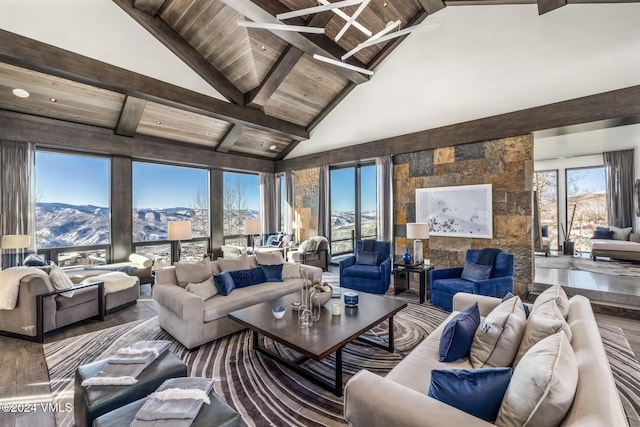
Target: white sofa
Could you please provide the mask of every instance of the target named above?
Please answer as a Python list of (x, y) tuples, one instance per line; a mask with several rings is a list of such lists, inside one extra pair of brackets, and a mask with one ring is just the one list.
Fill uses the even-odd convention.
[[(492, 426), (492, 424), (461, 411), (453, 407), (427, 396), (432, 369), (472, 369), (468, 358), (452, 363), (444, 363), (438, 361), (439, 340), (447, 319), (402, 361), (383, 378), (364, 369), (349, 380), (345, 388), (345, 417), (351, 426), (381, 427), (438, 426)], [(571, 342), (578, 364), (578, 383), (575, 399), (561, 426), (599, 427), (628, 426), (589, 301), (584, 296), (574, 296), (569, 301), (569, 312), (567, 320), (573, 336)], [(449, 319), (462, 309), (478, 301), (481, 315), (485, 316), (500, 303), (500, 299), (470, 294), (459, 293), (454, 296), (454, 310)]]
[(610, 257), (616, 259), (633, 260), (640, 261), (640, 234), (631, 233), (629, 236), (629, 240), (605, 239), (590, 239), (591, 253), (593, 261), (596, 261), (596, 257)]
[[(234, 289), (229, 295), (225, 296), (219, 294), (205, 300), (189, 292), (178, 284), (175, 267), (171, 266), (156, 270), (153, 291), (153, 298), (158, 302), (158, 313), (160, 326), (186, 347), (192, 349), (213, 340), (243, 329), (242, 325), (228, 318), (229, 312), (261, 302), (277, 298), (300, 290), (302, 283), (302, 278), (286, 279), (282, 282), (267, 282), (247, 287)], [(311, 266), (298, 266), (311, 276), (313, 281), (322, 281), (322, 269)], [(211, 274), (217, 274), (221, 272), (219, 261), (210, 261)], [(254, 255), (249, 255), (249, 267), (257, 267), (257, 261)]]

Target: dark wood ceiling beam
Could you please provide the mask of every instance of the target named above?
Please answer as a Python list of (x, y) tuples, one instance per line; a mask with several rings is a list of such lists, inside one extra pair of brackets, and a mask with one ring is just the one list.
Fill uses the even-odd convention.
[(482, 141), (487, 141), (529, 134), (538, 131), (601, 121), (611, 121), (617, 119), (621, 123), (631, 123), (639, 121), (640, 113), (640, 85), (627, 88), (521, 110), (513, 112), (388, 138), (384, 139), (276, 162), (276, 172), (308, 168), (361, 160), (379, 156), (400, 154), (453, 146)]
[(166, 0), (133, 0), (133, 7), (151, 16), (157, 15), (160, 10), (163, 6)]
[(537, 0), (538, 9), (539, 15), (546, 13), (566, 5), (568, 0)]
[(443, 0), (419, 0), (420, 5), (421, 5), (425, 12), (429, 15), (431, 15), (446, 7), (446, 6)]
[(118, 135), (133, 137), (135, 134), (146, 105), (146, 101), (138, 98), (127, 96), (124, 103), (116, 126), (115, 133)]
[(116, 4), (186, 64), (233, 104), (244, 105), (244, 96), (242, 92), (218, 70), (158, 16), (152, 16), (132, 6), (131, 0), (111, 0)]
[(278, 88), (302, 56), (304, 52), (293, 46), (289, 45), (281, 55), (262, 82), (260, 86), (245, 94), (245, 103), (248, 104), (254, 103), (260, 105), (265, 105), (268, 100)]
[[(286, 42), (292, 45), (311, 56), (317, 54), (339, 60), (340, 56), (347, 52), (325, 36), (317, 37), (309, 37), (312, 35), (293, 32), (268, 30)], [(260, 5), (256, 4), (259, 1), (235, 0), (220, 0), (250, 20), (255, 22), (276, 23), (275, 13), (265, 10), (262, 6), (266, 2), (260, 1)], [(339, 67), (332, 67), (333, 70), (356, 84), (360, 84), (368, 81), (369, 77), (358, 72)], [(277, 4), (270, 0), (267, 5), (271, 8), (276, 8)], [(303, 19), (301, 25), (307, 25)], [(366, 68), (366, 66), (359, 64), (360, 67)], [(356, 63), (350, 61), (351, 64), (356, 65)]]
[[(537, 4), (539, 0), (445, 0), (446, 6), (467, 6), (490, 5), (509, 5), (532, 4)], [(595, 4), (618, 3), (638, 3), (640, 0), (567, 0), (567, 4)]]
[(240, 137), (244, 129), (244, 126), (238, 125), (232, 125), (227, 131), (220, 141), (216, 147), (216, 151), (225, 153), (229, 151), (232, 146), (236, 144)]
[(0, 29), (0, 61), (13, 65), (41, 72), (135, 97), (233, 123), (245, 125), (269, 132), (273, 132), (294, 140), (309, 139), (309, 134), (304, 127), (266, 114), (254, 108), (236, 105), (220, 100), (118, 67), (6, 31)]

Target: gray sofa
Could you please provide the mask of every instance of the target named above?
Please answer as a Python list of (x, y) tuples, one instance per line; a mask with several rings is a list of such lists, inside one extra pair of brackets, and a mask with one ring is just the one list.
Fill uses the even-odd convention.
[(640, 261), (640, 234), (631, 233), (628, 240), (602, 239), (590, 239), (591, 252), (591, 256), (594, 262), (597, 257), (608, 257), (616, 259)]
[[(379, 376), (365, 370), (361, 371), (349, 380), (345, 388), (345, 417), (351, 426), (391, 426), (397, 427), (420, 426), (491, 426), (494, 425), (427, 396), (432, 369), (472, 369), (468, 358), (450, 363), (438, 362), (439, 339), (448, 319), (384, 377)], [(569, 312), (567, 320), (573, 336), (571, 343), (578, 363), (578, 381), (576, 394), (573, 403), (561, 426), (606, 427), (628, 425), (607, 358), (589, 300), (581, 296), (574, 296), (569, 301)], [(500, 299), (470, 294), (459, 293), (454, 296), (454, 311), (448, 318), (478, 300), (481, 315), (485, 316), (500, 303)]]
[[(229, 295), (225, 296), (219, 294), (205, 300), (181, 287), (178, 283), (175, 267), (171, 266), (156, 270), (153, 291), (153, 297), (158, 304), (159, 325), (187, 348), (192, 349), (208, 342), (240, 330), (245, 327), (227, 317), (229, 312), (268, 300), (277, 298), (300, 290), (302, 283), (302, 278), (286, 279), (282, 282), (267, 282), (243, 288), (234, 289)], [(313, 280), (322, 280), (322, 269), (312, 266), (300, 265), (301, 269), (310, 274)], [(211, 274), (217, 274), (221, 272), (219, 261), (210, 261)], [(248, 256), (250, 267), (257, 267), (257, 261), (254, 255)]]

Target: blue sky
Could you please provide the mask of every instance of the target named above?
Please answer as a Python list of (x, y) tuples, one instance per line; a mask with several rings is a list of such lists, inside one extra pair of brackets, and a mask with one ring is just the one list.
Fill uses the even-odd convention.
[[(567, 183), (574, 181), (577, 185), (577, 193), (581, 194), (593, 192), (605, 192), (606, 190), (604, 171), (604, 167), (596, 167), (592, 168), (567, 169)], [(572, 191), (571, 190), (568, 186), (568, 191)]]
[(195, 207), (195, 201), (198, 191), (205, 200), (209, 190), (208, 170), (137, 162), (133, 162), (133, 209), (150, 208)]
[(246, 209), (259, 211), (259, 189), (260, 183), (259, 176), (250, 174), (234, 173), (228, 172), (224, 174), (224, 183), (232, 186), (232, 188), (237, 188), (237, 182), (240, 182), (240, 185), (244, 187), (245, 193)]
[[(346, 168), (342, 169), (335, 169), (331, 171), (331, 211), (354, 211), (355, 207), (355, 168)], [(375, 166), (361, 168), (361, 184), (362, 188), (361, 195), (361, 207), (362, 211), (374, 211), (376, 208), (376, 170)]]

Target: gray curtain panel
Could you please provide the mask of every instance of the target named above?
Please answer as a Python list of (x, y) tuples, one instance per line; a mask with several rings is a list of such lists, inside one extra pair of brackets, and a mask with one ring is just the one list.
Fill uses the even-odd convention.
[(329, 171), (329, 165), (324, 165), (320, 167), (319, 178), (318, 197), (319, 195), (318, 208), (318, 235), (330, 238), (330, 233), (331, 229), (330, 224), (331, 212), (329, 211), (330, 207)]
[(607, 152), (603, 153), (606, 179), (606, 192), (609, 221), (610, 225), (622, 228), (633, 226), (634, 222), (633, 194), (634, 176), (634, 149), (611, 152)]
[[(0, 234), (29, 234), (31, 238), (31, 248), (35, 247), (34, 223), (33, 218), (35, 211), (32, 201), (32, 174), (34, 159), (34, 155), (31, 144), (21, 142), (5, 141), (0, 141), (0, 162), (2, 166), (0, 174), (0, 211), (2, 219), (2, 229)], [(7, 257), (2, 256), (3, 269), (9, 266)]]
[(289, 234), (293, 234), (294, 232), (292, 225), (294, 218), (294, 204), (293, 181), (293, 171), (289, 170), (284, 173), (284, 199), (285, 197), (284, 209), (283, 216), (284, 214), (285, 233)]
[(387, 241), (392, 241), (392, 226), (393, 220), (392, 216), (393, 196), (392, 188), (393, 182), (393, 166), (391, 156), (381, 156), (376, 158), (377, 194), (377, 235), (378, 240)]
[(278, 209), (278, 200), (276, 188), (276, 175), (273, 173), (260, 173), (260, 200), (261, 224), (262, 232), (267, 235), (275, 233), (278, 231), (277, 217)]

